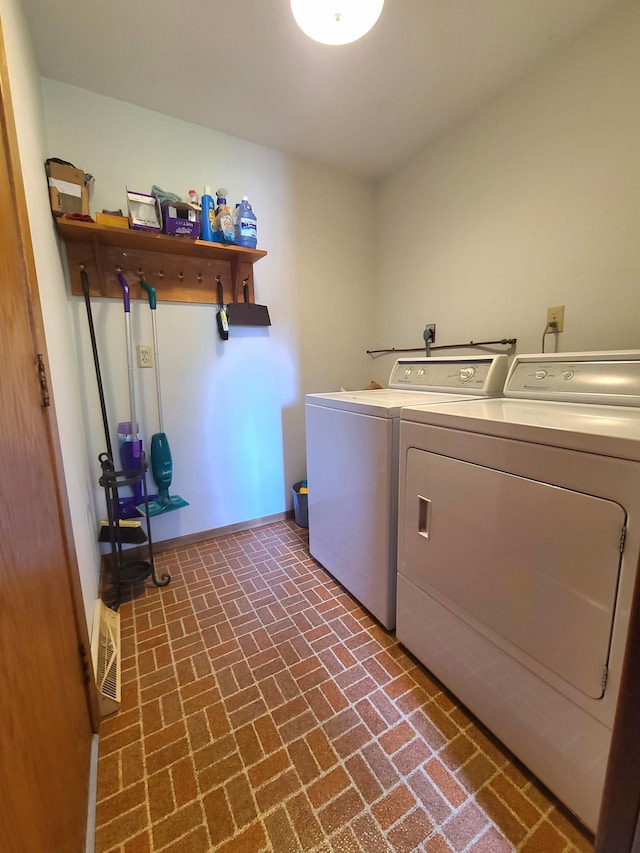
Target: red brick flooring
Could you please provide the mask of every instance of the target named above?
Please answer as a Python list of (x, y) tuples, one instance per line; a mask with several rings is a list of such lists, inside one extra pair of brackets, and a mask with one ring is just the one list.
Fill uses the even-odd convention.
[(168, 588), (139, 590), (121, 606), (123, 691), (121, 711), (102, 722), (99, 753), (96, 853), (148, 853), (152, 851), (257, 853), (425, 851), (429, 853), (563, 853), (592, 850), (592, 845), (548, 796), (403, 649), (309, 557), (306, 533), (289, 520), (157, 555), (158, 573), (169, 571), (173, 578)]

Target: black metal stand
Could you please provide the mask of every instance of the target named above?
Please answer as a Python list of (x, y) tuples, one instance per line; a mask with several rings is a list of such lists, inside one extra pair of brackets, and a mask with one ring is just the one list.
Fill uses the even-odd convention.
[[(148, 466), (144, 452), (142, 452), (139, 470), (129, 471), (115, 471), (110, 455), (106, 453), (100, 454), (99, 459), (103, 472), (98, 483), (105, 489), (109, 534), (109, 539), (111, 546), (111, 569), (115, 593), (115, 601), (111, 608), (118, 609), (121, 599), (121, 584), (126, 583), (135, 583), (143, 581), (150, 577), (155, 586), (164, 587), (171, 581), (170, 574), (162, 574), (158, 580), (155, 569), (151, 528), (148, 504), (148, 495), (146, 481)], [(118, 530), (120, 516), (119, 497), (118, 490), (123, 487), (136, 485), (142, 483), (142, 491), (144, 500), (147, 541), (144, 546), (148, 552), (148, 560), (126, 560)]]

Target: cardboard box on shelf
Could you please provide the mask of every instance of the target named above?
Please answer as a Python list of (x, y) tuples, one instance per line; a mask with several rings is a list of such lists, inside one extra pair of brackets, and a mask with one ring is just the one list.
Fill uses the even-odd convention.
[(112, 227), (116, 227), (128, 229), (129, 227), (129, 220), (126, 216), (102, 212), (96, 212), (95, 216), (97, 224)]
[(51, 209), (55, 216), (66, 214), (76, 214), (89, 215), (89, 193), (85, 181), (85, 174), (83, 170), (76, 168), (70, 164), (56, 161), (52, 159), (45, 162), (48, 181)]
[(200, 210), (189, 203), (171, 201), (167, 201), (162, 204), (163, 226), (163, 232), (169, 235), (182, 236), (194, 239), (199, 237), (200, 233)]
[(127, 190), (127, 198), (129, 221), (132, 229), (154, 230), (160, 231), (162, 227), (162, 218), (157, 198), (152, 195)]

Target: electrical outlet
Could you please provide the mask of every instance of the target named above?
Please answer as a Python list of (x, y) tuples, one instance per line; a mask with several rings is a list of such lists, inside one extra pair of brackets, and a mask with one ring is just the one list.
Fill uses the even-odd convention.
[(153, 367), (153, 352), (152, 347), (141, 345), (137, 347), (137, 355), (138, 367), (143, 368), (149, 368)]
[(548, 333), (562, 332), (564, 328), (564, 315), (565, 307), (564, 305), (547, 307), (547, 323), (555, 322), (557, 324), (553, 329), (549, 328), (545, 331)]

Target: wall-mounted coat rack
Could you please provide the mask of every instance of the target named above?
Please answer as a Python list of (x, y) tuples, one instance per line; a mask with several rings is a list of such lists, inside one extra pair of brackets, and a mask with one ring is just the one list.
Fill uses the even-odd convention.
[[(115, 269), (120, 268), (128, 281), (137, 281), (141, 272), (156, 289), (158, 301), (218, 304), (217, 275), (223, 285), (224, 298), (227, 303), (243, 301), (243, 279), (247, 278), (249, 301), (254, 303), (253, 264), (267, 254), (265, 250), (243, 248), (144, 231), (111, 227), (61, 218), (57, 220), (57, 230), (66, 247), (72, 294), (83, 295), (79, 269), (84, 267), (91, 283), (91, 296), (121, 298), (122, 293)], [(146, 293), (140, 288), (132, 288), (131, 298), (146, 299)]]

